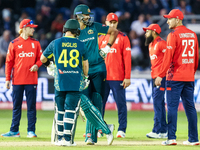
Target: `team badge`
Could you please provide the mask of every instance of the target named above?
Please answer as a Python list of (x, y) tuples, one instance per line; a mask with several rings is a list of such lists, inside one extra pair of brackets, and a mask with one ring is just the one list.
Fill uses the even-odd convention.
[(89, 8), (88, 9), (89, 14), (91, 12)]
[(94, 32), (91, 28), (89, 31), (88, 29), (88, 34), (93, 34)]

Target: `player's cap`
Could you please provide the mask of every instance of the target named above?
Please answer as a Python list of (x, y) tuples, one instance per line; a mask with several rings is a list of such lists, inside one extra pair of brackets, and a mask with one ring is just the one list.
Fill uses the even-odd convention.
[(21, 29), (26, 27), (30, 27), (35, 28), (39, 25), (35, 25), (32, 20), (28, 19), (23, 19), (20, 23), (19, 29), (20, 28)]
[(164, 18), (176, 18), (182, 20), (183, 20), (184, 16), (182, 12), (178, 9), (174, 9), (170, 11), (168, 15), (163, 15)]
[(69, 19), (69, 21), (68, 19), (63, 27), (69, 29), (79, 29), (80, 27), (80, 25), (78, 21), (74, 19)]
[(87, 5), (81, 4), (77, 6), (76, 7), (74, 11), (74, 15), (83, 14), (94, 14), (92, 13), (91, 13), (90, 9)]
[(152, 30), (158, 33), (159, 35), (161, 33), (161, 29), (159, 25), (157, 24), (152, 24), (147, 27), (142, 29), (146, 32), (146, 30)]
[(114, 13), (109, 13), (106, 18), (106, 21), (117, 21), (118, 23), (118, 16)]

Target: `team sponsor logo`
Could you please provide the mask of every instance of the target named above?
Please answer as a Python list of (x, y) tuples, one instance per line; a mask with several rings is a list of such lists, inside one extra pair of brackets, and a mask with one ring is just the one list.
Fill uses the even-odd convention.
[(153, 60), (157, 58), (157, 55), (154, 54), (150, 56), (150, 59)]
[(34, 57), (34, 53), (33, 52), (25, 53), (23, 50), (22, 53), (19, 53), (19, 57)]
[(63, 71), (59, 69), (58, 70), (60, 74), (69, 74), (73, 73), (74, 74), (78, 74), (80, 72), (78, 71), (67, 71), (63, 70)]
[(23, 45), (18, 45), (18, 48), (21, 48), (19, 49), (23, 48)]
[(162, 52), (165, 53), (166, 49), (163, 49)]
[(127, 51), (131, 51), (131, 48), (129, 47), (126, 48)]
[(88, 34), (93, 34), (94, 32), (91, 28), (89, 31), (88, 29)]
[(102, 24), (102, 26), (107, 26), (104, 24)]
[(42, 54), (42, 49), (40, 51)]
[(180, 33), (179, 36), (181, 38), (195, 38), (195, 37), (194, 33)]
[(110, 52), (108, 53), (117, 53), (117, 50), (115, 48), (111, 48)]
[(59, 69), (58, 69), (60, 74), (65, 74)]
[(172, 46), (167, 46), (167, 49), (172, 49)]
[(92, 37), (90, 38), (85, 39), (83, 40), (79, 40), (82, 42), (91, 41), (89, 40), (94, 40), (96, 38)]

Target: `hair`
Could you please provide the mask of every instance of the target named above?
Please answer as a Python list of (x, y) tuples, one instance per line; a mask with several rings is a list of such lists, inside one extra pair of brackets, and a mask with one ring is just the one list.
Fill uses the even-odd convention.
[(19, 29), (18, 33), (21, 34), (22, 34), (23, 30), (24, 29)]

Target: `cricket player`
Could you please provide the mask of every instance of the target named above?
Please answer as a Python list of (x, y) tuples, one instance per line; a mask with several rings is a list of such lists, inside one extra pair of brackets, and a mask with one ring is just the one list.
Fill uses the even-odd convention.
[[(65, 36), (55, 40), (50, 43), (43, 53), (41, 57), (42, 62), (45, 66), (54, 65), (50, 63), (49, 59), (53, 53), (55, 61), (56, 69), (54, 73), (55, 79), (54, 78), (55, 94), (55, 101), (57, 106), (58, 112), (58, 141), (54, 144), (58, 145), (69, 146), (74, 146), (76, 145), (73, 139), (74, 135), (75, 135), (76, 123), (78, 115), (80, 103), (81, 93), (84, 87), (83, 87), (85, 76), (87, 76), (89, 67), (88, 62), (88, 54), (85, 47), (84, 43), (74, 37), (79, 36), (80, 32), (79, 28), (80, 28), (78, 21), (73, 19), (69, 19), (65, 24), (63, 34), (64, 32)], [(65, 140), (62, 140), (63, 136)], [(81, 60), (83, 56), (83, 61)], [(63, 118), (64, 115), (64, 120)], [(64, 129), (63, 127), (64, 124)]]
[(164, 54), (166, 50), (166, 41), (165, 41), (158, 35), (161, 33), (161, 29), (159, 25), (157, 24), (152, 24), (147, 27), (142, 29), (146, 32), (145, 35), (146, 39), (145, 41), (145, 45), (149, 47), (149, 54), (151, 62), (151, 68), (152, 86), (153, 84), (152, 90), (152, 94), (154, 110), (154, 124), (152, 132), (151, 132), (145, 135), (149, 138), (167, 138), (167, 127), (166, 118), (165, 101), (164, 97), (165, 91), (165, 83), (166, 77), (164, 77), (161, 83), (161, 85), (160, 87), (156, 87), (154, 81), (155, 83), (155, 79), (158, 75), (162, 68), (161, 69), (163, 61), (164, 63), (163, 57), (164, 59)]
[(8, 90), (11, 86), (11, 73), (12, 75), (12, 84), (13, 90), (12, 94), (13, 104), (13, 115), (11, 127), (9, 132), (1, 135), (3, 137), (20, 137), (19, 127), (20, 123), (21, 115), (21, 108), (23, 100), (23, 95), (25, 90), (27, 106), (28, 128), (27, 137), (31, 138), (34, 137), (38, 137), (35, 133), (36, 115), (36, 92), (38, 80), (38, 75), (37, 70), (42, 64), (40, 58), (42, 51), (39, 41), (36, 40), (30, 37), (33, 36), (34, 30), (38, 25), (34, 25), (33, 21), (29, 19), (23, 19), (20, 23), (19, 37), (10, 42), (6, 58), (5, 73), (6, 77), (6, 81), (5, 85)]
[[(103, 115), (105, 111), (105, 106), (111, 89), (114, 96), (115, 101), (117, 105), (118, 113), (118, 121), (119, 125), (118, 130), (116, 137), (119, 138), (125, 138), (125, 136), (127, 125), (127, 109), (126, 105), (125, 88), (129, 86), (130, 85), (131, 67), (131, 51), (130, 42), (128, 38), (124, 33), (120, 32), (119, 32), (115, 41), (111, 48), (111, 50), (107, 55), (105, 59), (107, 73), (105, 91), (105, 93), (103, 101)], [(118, 24), (118, 18), (116, 14), (114, 13), (109, 13), (106, 18), (106, 22), (105, 22), (107, 26), (112, 27), (116, 29)], [(100, 48), (104, 48), (107, 44), (109, 40), (110, 36), (109, 34), (105, 35), (101, 35), (99, 38), (99, 46)]]
[[(95, 22), (93, 22), (93, 17), (89, 16), (93, 13), (90, 12), (89, 6), (81, 4), (76, 7), (74, 11), (75, 18), (77, 19), (80, 25), (81, 32), (79, 38), (80, 41), (84, 42), (88, 50), (89, 74), (88, 72), (90, 83), (89, 87), (85, 90), (83, 92), (91, 101), (96, 108), (102, 113), (102, 101), (104, 94), (106, 75), (106, 68), (105, 64), (104, 59), (109, 52), (111, 47), (115, 40), (118, 34), (118, 30), (114, 28)], [(86, 141), (88, 145), (95, 145), (93, 144), (97, 142), (97, 131), (95, 127), (91, 125), (91, 121), (87, 120), (86, 127), (86, 136), (85, 141)], [(107, 44), (104, 48), (99, 49), (98, 42), (98, 36), (101, 34), (107, 34), (107, 33), (111, 35)], [(109, 126), (112, 132), (114, 129), (114, 125)], [(110, 142), (109, 145), (111, 144)]]
[(198, 49), (199, 49), (198, 41), (197, 37), (195, 33), (184, 26), (183, 27), (182, 21), (184, 17), (183, 13), (177, 9), (172, 9), (168, 15), (164, 15), (164, 18), (168, 18), (168, 22), (169, 28), (174, 30), (168, 35), (167, 40), (167, 48), (164, 57), (164, 62), (162, 66), (162, 71), (158, 75), (155, 82), (156, 86), (160, 86), (163, 77), (165, 77), (167, 71), (167, 80), (166, 84), (167, 92), (167, 98), (168, 120), (168, 140), (162, 142), (162, 145), (177, 145), (176, 139), (177, 121), (177, 114), (180, 98), (181, 96), (182, 101), (186, 114), (188, 122), (188, 140), (183, 142), (184, 145), (199, 145), (197, 126), (197, 115), (194, 103), (194, 75), (197, 69), (198, 65), (199, 57), (199, 53)]

